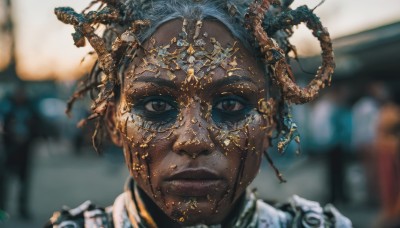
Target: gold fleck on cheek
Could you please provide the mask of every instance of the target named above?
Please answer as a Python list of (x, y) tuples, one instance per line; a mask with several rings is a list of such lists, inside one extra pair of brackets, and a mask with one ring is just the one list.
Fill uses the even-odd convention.
[(176, 77), (176, 75), (169, 70), (167, 71), (167, 75), (170, 80), (174, 80)]
[(198, 123), (198, 120), (196, 118), (192, 118), (191, 121), (192, 124), (194, 124)]
[(148, 146), (148, 144), (146, 143), (142, 143), (140, 146), (140, 148), (147, 148)]
[(225, 139), (223, 142), (225, 146), (229, 146), (229, 145), (231, 141), (229, 139)]
[(147, 159), (149, 156), (148, 152), (144, 153), (141, 157), (143, 159)]

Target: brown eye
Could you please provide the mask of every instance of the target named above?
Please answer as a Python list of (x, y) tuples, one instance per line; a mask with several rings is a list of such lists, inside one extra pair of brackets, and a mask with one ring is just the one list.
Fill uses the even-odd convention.
[(172, 106), (170, 105), (166, 102), (162, 100), (152, 100), (154, 101), (150, 101), (145, 104), (145, 109), (150, 112), (159, 112), (157, 113), (168, 111), (172, 109)]
[(242, 110), (244, 108), (243, 104), (236, 100), (231, 99), (227, 99), (222, 101), (217, 104), (216, 108), (226, 112), (233, 112)]

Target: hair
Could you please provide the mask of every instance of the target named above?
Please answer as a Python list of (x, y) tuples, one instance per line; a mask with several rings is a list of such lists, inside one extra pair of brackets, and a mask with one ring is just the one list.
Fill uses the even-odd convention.
[[(105, 114), (110, 103), (118, 101), (125, 69), (130, 64), (136, 49), (152, 35), (162, 24), (175, 19), (200, 20), (216, 20), (225, 25), (232, 34), (236, 38), (258, 59), (264, 68), (269, 95), (276, 101), (274, 105), (276, 111), (273, 118), (277, 126), (276, 137), (281, 136), (278, 146), (279, 151), (283, 151), (292, 139), (299, 142), (297, 128), (291, 118), (289, 103), (301, 104), (313, 100), (318, 94), (319, 90), (329, 84), (334, 67), (332, 46), (329, 34), (312, 10), (305, 5), (293, 10), (289, 7), (293, 0), (218, 0), (94, 0), (80, 15), (68, 7), (55, 8), (55, 12), (59, 20), (65, 23), (73, 25), (75, 29), (73, 36), (76, 46), (84, 46), (86, 38), (89, 42), (99, 57), (90, 74), (83, 78), (76, 91), (68, 102), (67, 113), (71, 110), (73, 103), (88, 92), (93, 100), (92, 113), (82, 124), (88, 120), (97, 119), (96, 126), (92, 139), (94, 147), (97, 151), (102, 139), (107, 133), (107, 128), (102, 123), (106, 118)], [(294, 46), (290, 44), (288, 38), (293, 34), (292, 27), (304, 22), (321, 44), (323, 62), (315, 77), (306, 88), (301, 88), (296, 84), (289, 63), (289, 55), (291, 51), (297, 56)], [(98, 25), (105, 25), (105, 30), (102, 36), (98, 36), (95, 32)], [(96, 3), (101, 4), (97, 10), (88, 12)], [(265, 152), (269, 162), (274, 167), (272, 161)], [(279, 177), (282, 181), (280, 173), (276, 170)]]

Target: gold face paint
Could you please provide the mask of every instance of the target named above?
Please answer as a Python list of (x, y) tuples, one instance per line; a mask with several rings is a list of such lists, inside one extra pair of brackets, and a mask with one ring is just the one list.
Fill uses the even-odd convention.
[[(172, 80), (176, 78), (175, 72), (182, 71), (186, 74), (184, 85), (200, 86), (200, 80), (209, 80), (214, 73), (213, 70), (220, 67), (227, 71), (228, 76), (234, 75), (236, 71), (243, 70), (237, 67), (236, 55), (233, 59), (233, 55), (240, 49), (236, 45), (236, 41), (233, 45), (224, 48), (214, 37), (208, 38), (204, 36), (199, 37), (202, 21), (196, 21), (196, 29), (193, 42), (188, 42), (185, 26), (183, 28), (179, 38), (174, 37), (167, 45), (155, 47), (153, 46), (148, 50), (146, 51), (146, 55), (141, 61), (139, 67), (141, 70), (135, 73), (136, 75), (145, 73), (146, 72), (154, 73), (158, 76), (162, 71), (167, 73), (169, 79)], [(156, 41), (152, 37), (150, 44), (154, 45)], [(208, 46), (205, 44), (207, 39)], [(181, 90), (188, 89), (183, 87)], [(182, 24), (187, 24), (187, 21)]]
[[(263, 150), (267, 148), (272, 125), (273, 103), (266, 100), (264, 75), (254, 59), (237, 40), (232, 37), (221, 24), (213, 22), (183, 22), (184, 27), (193, 25), (194, 31), (185, 28), (176, 31), (179, 21), (175, 21), (164, 24), (145, 45), (145, 49), (134, 58), (132, 66), (127, 70), (117, 119), (120, 123), (126, 160), (133, 176), (138, 184), (157, 205), (170, 217), (183, 224), (200, 222), (210, 217), (216, 219), (211, 223), (216, 223), (229, 213), (234, 204), (257, 173)], [(166, 32), (175, 28), (176, 33), (168, 32), (171, 37), (165, 37)], [(194, 178), (189, 183), (186, 178)]]

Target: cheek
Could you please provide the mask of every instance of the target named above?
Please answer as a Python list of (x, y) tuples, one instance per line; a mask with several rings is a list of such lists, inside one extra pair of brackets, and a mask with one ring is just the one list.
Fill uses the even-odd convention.
[(154, 184), (158, 183), (157, 178), (160, 172), (160, 165), (168, 152), (169, 142), (167, 139), (170, 134), (170, 130), (162, 133), (153, 131), (143, 128), (139, 120), (132, 118), (131, 114), (126, 114), (119, 119), (121, 124), (119, 129), (122, 135), (123, 145), (125, 160), (131, 175), (142, 189), (146, 191), (150, 195), (154, 195), (157, 190), (157, 186)]
[(227, 130), (213, 129), (212, 137), (215, 139), (220, 150), (229, 160), (229, 169), (231, 186), (233, 190), (233, 197), (239, 197), (256, 176), (258, 172), (264, 150), (268, 147), (270, 124), (266, 118), (254, 111), (247, 119), (244, 125), (239, 128), (231, 130)]
[(254, 111), (235, 128), (228, 128), (222, 129), (215, 126), (209, 128), (211, 133), (212, 138), (215, 140), (221, 149), (222, 152), (226, 155), (239, 152), (253, 153), (257, 155), (262, 153), (269, 145), (270, 134), (272, 126), (269, 120), (262, 115), (255, 111)]
[(248, 169), (249, 174), (247, 178), (251, 182), (257, 174), (261, 163), (262, 158), (264, 153), (270, 145), (271, 131), (273, 127), (272, 122), (271, 124), (270, 118), (265, 118), (265, 116), (261, 115), (257, 113), (257, 114), (253, 116), (253, 121), (249, 122), (248, 127), (248, 141), (250, 148), (248, 152), (247, 166), (249, 170)]

